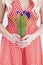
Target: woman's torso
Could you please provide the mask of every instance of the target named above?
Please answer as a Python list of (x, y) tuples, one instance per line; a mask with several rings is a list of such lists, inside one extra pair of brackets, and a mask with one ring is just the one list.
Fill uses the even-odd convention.
[[(32, 12), (32, 8), (34, 7), (34, 3), (32, 2), (31, 1), (27, 9), (27, 12), (28, 10), (31, 14), (30, 19), (32, 22), (29, 24), (31, 25), (28, 25), (29, 19), (27, 19), (26, 24), (27, 22), (26, 34), (31, 34), (35, 32), (37, 28), (37, 27), (36, 23), (38, 18), (36, 13), (34, 11), (35, 15), (34, 17), (34, 14)], [(12, 7), (12, 11), (10, 12), (8, 17), (14, 16), (12, 17), (16, 18), (16, 11), (19, 10), (22, 12), (23, 11), (19, 0), (13, 0), (15, 1), (11, 3)], [(8, 18), (8, 24), (7, 28), (10, 33), (17, 33), (17, 29), (14, 23)]]

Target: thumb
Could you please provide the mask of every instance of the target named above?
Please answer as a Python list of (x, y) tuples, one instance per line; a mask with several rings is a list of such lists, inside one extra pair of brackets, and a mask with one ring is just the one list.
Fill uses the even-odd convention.
[(29, 38), (30, 35), (27, 35), (23, 37), (23, 40), (27, 40), (25, 39)]
[(21, 36), (17, 34), (13, 34), (17, 37), (19, 37)]

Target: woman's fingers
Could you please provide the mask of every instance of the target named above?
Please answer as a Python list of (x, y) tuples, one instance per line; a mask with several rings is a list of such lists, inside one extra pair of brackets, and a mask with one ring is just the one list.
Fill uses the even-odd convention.
[(25, 40), (31, 36), (29, 34), (25, 36), (24, 35), (23, 40)]
[(11, 42), (16, 43), (18, 41), (20, 41), (20, 36), (17, 34), (10, 34), (9, 39)]
[(27, 42), (19, 42), (17, 43), (20, 48), (23, 48), (29, 45)]
[(17, 37), (19, 37), (21, 36), (17, 34), (13, 34)]

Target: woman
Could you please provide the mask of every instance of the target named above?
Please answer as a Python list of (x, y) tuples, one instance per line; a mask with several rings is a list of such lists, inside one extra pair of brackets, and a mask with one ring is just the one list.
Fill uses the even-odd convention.
[[(1, 32), (3, 36), (2, 39), (1, 45), (0, 56), (0, 64), (3, 65), (3, 64), (6, 65), (42, 65), (42, 54), (41, 43), (40, 36), (43, 32), (43, 4), (42, 0), (40, 1), (42, 2), (38, 1), (37, 3), (37, 0), (36, 1), (35, 3), (35, 0), (25, 0), (27, 1), (23, 0), (14, 0), (11, 4), (11, 1), (9, 0), (0, 0), (0, 34)], [(24, 11), (25, 10), (30, 12), (31, 14), (30, 20), (32, 21), (30, 25), (28, 27), (26, 31), (26, 36), (23, 37), (21, 41), (20, 39), (20, 37), (17, 33), (17, 30), (14, 24), (11, 20), (11, 18), (9, 20), (9, 17), (11, 17), (13, 16), (15, 19), (16, 15), (16, 10)], [(6, 7), (8, 7), (8, 22), (9, 21), (7, 26), (5, 29), (4, 26), (2, 24), (3, 19), (4, 15), (4, 14), (7, 9)], [(37, 27), (36, 23), (38, 19), (39, 15), (38, 17), (39, 13), (40, 11), (41, 19), (41, 24), (39, 28)], [(36, 7), (38, 7), (38, 11), (37, 13)], [(12, 10), (10, 10), (11, 8), (12, 5)], [(28, 22), (28, 18), (27, 21), (25, 22)], [(40, 5), (41, 3), (41, 7)], [(38, 16), (37, 14), (38, 12)]]

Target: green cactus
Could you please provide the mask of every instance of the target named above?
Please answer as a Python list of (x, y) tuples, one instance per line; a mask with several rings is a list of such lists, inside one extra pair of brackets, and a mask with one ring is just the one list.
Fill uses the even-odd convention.
[(26, 15), (25, 14), (23, 15), (18, 17), (18, 34), (23, 37), (25, 35), (25, 31), (26, 27), (25, 29), (26, 25)]

